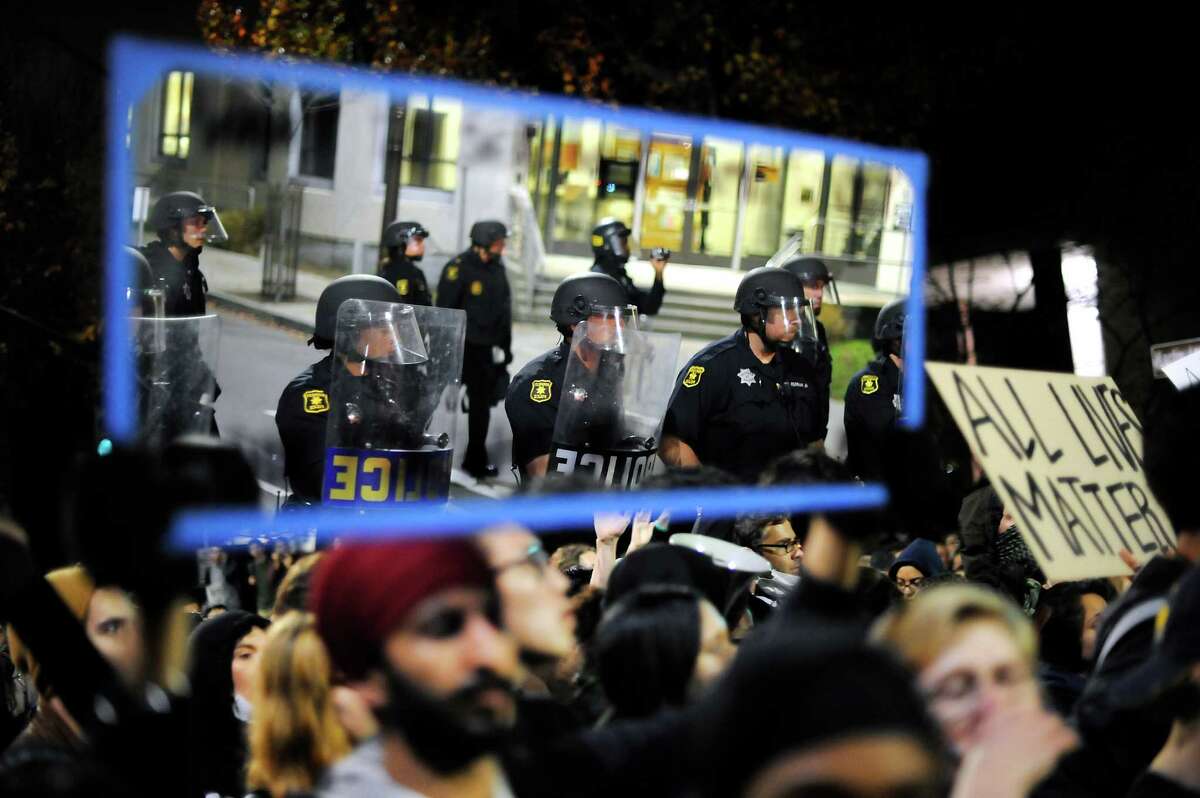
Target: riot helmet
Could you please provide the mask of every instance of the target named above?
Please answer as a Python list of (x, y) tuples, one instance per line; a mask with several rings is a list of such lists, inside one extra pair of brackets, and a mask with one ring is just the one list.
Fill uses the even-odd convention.
[(883, 341), (900, 340), (903, 336), (905, 324), (907, 297), (902, 297), (891, 302), (881, 308), (875, 323), (873, 337), (878, 340)]
[(399, 250), (398, 254), (405, 255), (411, 261), (419, 261), (424, 255), (407, 255), (405, 250), (410, 240), (414, 238), (424, 239), (429, 237), (429, 231), (418, 222), (412, 221), (397, 221), (389, 225), (384, 231), (381, 242), (382, 247), (386, 250)]
[[(750, 271), (742, 278), (735, 295), (734, 309), (741, 314), (745, 328), (756, 333), (768, 350), (773, 350), (783, 343), (791, 344), (797, 337), (816, 339), (816, 327), (811, 305), (804, 296), (803, 285), (797, 276), (785, 269), (770, 267), (760, 267)], [(766, 331), (767, 326), (775, 317), (775, 312), (784, 325), (784, 336), (778, 340), (769, 338)]]
[(628, 240), (632, 232), (622, 221), (612, 218), (605, 218), (592, 230), (591, 241), (592, 250), (597, 263), (607, 262), (622, 265), (628, 262), (630, 255)]
[(504, 224), (498, 221), (487, 220), (477, 222), (472, 225), (469, 236), (471, 245), (486, 248), (490, 248), (495, 242), (508, 238), (508, 233)]
[(318, 349), (332, 349), (337, 327), (338, 310), (345, 301), (354, 299), (393, 303), (402, 303), (402, 298), (392, 284), (380, 277), (371, 275), (358, 274), (344, 276), (333, 281), (322, 291), (317, 304), (314, 334), (310, 342)]
[(624, 309), (627, 305), (627, 298), (624, 289), (615, 279), (605, 274), (589, 272), (569, 276), (563, 280), (557, 288), (552, 300), (550, 318), (561, 328), (567, 328), (584, 320), (596, 313), (611, 313), (616, 309)]
[(780, 267), (791, 272), (800, 279), (806, 290), (805, 295), (813, 306), (814, 315), (819, 315), (822, 304), (828, 294), (829, 299), (835, 304), (841, 304), (835, 281), (826, 263), (821, 259), (814, 257), (805, 257), (789, 260)]
[[(167, 246), (180, 246), (190, 251), (197, 251), (206, 243), (220, 243), (228, 241), (228, 236), (220, 220), (216, 208), (208, 203), (197, 193), (186, 191), (177, 191), (162, 195), (152, 208), (148, 222)], [(185, 236), (185, 225), (187, 221), (198, 216), (205, 221), (200, 247), (188, 242)]]

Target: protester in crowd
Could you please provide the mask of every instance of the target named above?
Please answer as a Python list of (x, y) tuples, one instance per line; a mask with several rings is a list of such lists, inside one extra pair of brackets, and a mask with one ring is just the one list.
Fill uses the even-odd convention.
[[(140, 613), (125, 592), (115, 587), (96, 587), (87, 572), (77, 565), (51, 571), (45, 577), (57, 594), (83, 626), (89, 640), (117, 672), (126, 686), (133, 688), (140, 684), (145, 675)], [(29, 677), (35, 688), (37, 709), (31, 721), (14, 745), (48, 746), (76, 750), (86, 748), (86, 740), (81, 729), (57, 695), (54, 685), (47, 677), (15, 629), (8, 632), (13, 661), (17, 668)]]
[(763, 556), (777, 572), (794, 576), (800, 572), (803, 555), (802, 539), (798, 537), (791, 524), (790, 518), (784, 515), (747, 515), (739, 518), (735, 524), (731, 542), (748, 548)]
[(926, 581), (941, 575), (944, 571), (943, 562), (933, 541), (918, 538), (907, 546), (889, 568), (888, 575), (906, 600), (914, 598), (922, 589)]
[(724, 618), (711, 603), (692, 590), (677, 586), (649, 584), (638, 588), (609, 608), (595, 633), (592, 650), (600, 680), (612, 706), (612, 718), (645, 718), (665, 707), (681, 707), (693, 700), (724, 670), (735, 652)]
[(1176, 550), (1171, 556), (1156, 556), (1142, 564), (1129, 588), (1104, 613), (1097, 635), (1095, 661), (1086, 686), (1075, 707), (1073, 721), (1083, 740), (1083, 747), (1064, 760), (1038, 796), (1123, 795), (1166, 743), (1171, 727), (1170, 719), (1148, 707), (1117, 705), (1113, 685), (1144, 662), (1152, 652), (1158, 618), (1174, 585), (1200, 558), (1200, 505), (1196, 501), (1191, 454), (1200, 444), (1200, 388), (1179, 392), (1166, 384), (1145, 415), (1143, 462), (1147, 483), (1168, 517), (1160, 521), (1171, 526), (1176, 534)]
[(913, 670), (930, 709), (958, 761), (954, 794), (968, 796), (986, 788), (988, 796), (1024, 796), (1050, 772), (1059, 758), (1078, 743), (1075, 735), (1057, 715), (1043, 707), (1035, 676), (1037, 639), (1032, 623), (1014, 604), (995, 592), (974, 585), (944, 585), (922, 592), (881, 618), (871, 633), (875, 641), (895, 651)]
[(260, 656), (258, 690), (254, 700), (255, 711), (249, 728), (249, 759), (247, 769), (247, 785), (261, 798), (283, 798), (287, 795), (310, 792), (325, 769), (351, 751), (350, 737), (339, 722), (335, 705), (329, 657), (317, 632), (314, 616), (303, 612), (290, 612), (275, 620), (267, 636)]
[(1104, 610), (1115, 597), (1113, 586), (1104, 580), (1090, 580), (1081, 582), (1058, 583), (1042, 594), (1036, 619), (1039, 629), (1040, 662), (1038, 676), (1051, 706), (1063, 716), (1068, 718), (1085, 685), (1087, 673), (1094, 658), (1096, 635)]
[(317, 793), (324, 797), (409, 794), (481, 796), (509, 794), (508, 782), (497, 755), (506, 731), (515, 723), (514, 681), (519, 677), (518, 648), (514, 640), (501, 630), (492, 574), (475, 544), (463, 540), (403, 541), (372, 544), (346, 544), (327, 553), (315, 572), (309, 601), (333, 663), (343, 673), (347, 683), (374, 710), (382, 728), (380, 735), (359, 743), (350, 755), (332, 765), (318, 785)]
[(571, 652), (576, 642), (574, 634), (575, 621), (566, 593), (569, 583), (562, 573), (552, 567), (540, 541), (526, 529), (512, 525), (486, 531), (478, 537), (478, 543), (495, 577), (495, 585), (502, 604), (503, 627), (513, 637), (520, 649), (522, 659), (530, 667), (553, 663)]
[(911, 675), (883, 651), (873, 650), (844, 630), (819, 627), (785, 627), (744, 644), (728, 673), (689, 726), (694, 742), (687, 772), (699, 795), (786, 798), (793, 796), (930, 796), (939, 794), (943, 781), (942, 749), (938, 731), (913, 686)]
[(322, 556), (322, 552), (315, 552), (299, 559), (288, 569), (279, 584), (276, 594), (271, 616), (280, 617), (292, 610), (305, 610), (308, 605), (308, 599), (312, 575)]
[(1167, 608), (1161, 612), (1156, 624), (1161, 631), (1151, 657), (1113, 685), (1114, 701), (1118, 706), (1148, 708), (1171, 720), (1170, 735), (1143, 775), (1134, 783), (1129, 793), (1130, 798), (1200, 796), (1200, 569), (1192, 567), (1177, 585)]
[(236, 796), (245, 794), (246, 728), (252, 717), (253, 699), (257, 691), (258, 663), (269, 622), (260, 616), (239, 610), (230, 610), (203, 622), (193, 633), (189, 642), (190, 658), (191, 707), (188, 747), (190, 753), (189, 794), (202, 797), (214, 792), (222, 796)]

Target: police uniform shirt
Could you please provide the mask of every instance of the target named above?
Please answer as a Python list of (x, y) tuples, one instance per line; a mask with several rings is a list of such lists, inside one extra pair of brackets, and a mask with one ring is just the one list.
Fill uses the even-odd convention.
[(525, 466), (537, 457), (549, 454), (563, 386), (570, 348), (570, 341), (564, 341), (558, 347), (543, 354), (528, 363), (511, 381), (505, 400), (505, 409), (512, 431), (512, 463), (524, 473)]
[(324, 468), (327, 424), (330, 410), (330, 386), (332, 381), (334, 359), (332, 354), (302, 372), (284, 389), (278, 404), (275, 419), (284, 450), (284, 469), (292, 490), (298, 497), (316, 502), (320, 500)]
[(437, 306), (462, 309), (467, 313), (466, 343), (479, 346), (498, 346), (507, 351), (511, 349), (511, 296), (504, 265), (499, 259), (484, 264), (473, 250), (468, 250), (449, 261), (443, 269), (437, 290)]
[(662, 279), (656, 275), (655, 281), (649, 291), (643, 291), (636, 286), (623, 266), (619, 267), (611, 264), (604, 264), (597, 262), (591, 267), (591, 271), (608, 275), (617, 280), (625, 291), (627, 303), (637, 306), (639, 315), (653, 315), (658, 313), (661, 308), (665, 294), (665, 287)]
[(208, 287), (205, 277), (200, 270), (198, 253), (192, 252), (181, 261), (177, 260), (162, 241), (154, 241), (141, 248), (141, 252), (148, 259), (155, 284), (161, 278), (165, 283), (165, 293), (164, 312), (167, 317), (197, 316), (206, 314), (206, 295)]
[(702, 464), (719, 467), (744, 480), (755, 480), (762, 469), (774, 458), (807, 445), (815, 437), (820, 419), (817, 379), (812, 367), (791, 349), (779, 349), (771, 363), (763, 364), (751, 349), (745, 330), (741, 330), (701, 350), (680, 372), (665, 419), (664, 434), (676, 436), (692, 448)]
[(900, 370), (889, 358), (881, 357), (874, 360), (851, 378), (845, 393), (844, 420), (848, 452), (847, 463), (856, 476), (868, 481), (881, 479), (884, 471), (883, 448), (887, 433), (895, 424), (898, 414), (895, 400), (900, 380)]
[(825, 328), (821, 322), (817, 320), (816, 325), (818, 337), (816, 367), (820, 399), (818, 405), (821, 417), (817, 425), (819, 429), (819, 440), (824, 440), (828, 429), (829, 404), (831, 393), (832, 359)]
[(385, 263), (381, 272), (381, 276), (394, 285), (401, 297), (401, 301), (408, 304), (429, 306), (433, 304), (425, 275), (419, 267), (406, 257), (402, 255), (392, 259), (388, 259)]

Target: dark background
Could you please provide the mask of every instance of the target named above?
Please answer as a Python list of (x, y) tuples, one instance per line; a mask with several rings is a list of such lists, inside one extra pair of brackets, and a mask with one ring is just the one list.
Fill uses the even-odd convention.
[[(1038, 305), (1032, 313), (976, 315), (979, 362), (1031, 368), (1071, 369), (1057, 251), (1066, 241), (1091, 245), (1100, 267), (1100, 299), (1110, 373), (1143, 414), (1163, 385), (1150, 377), (1148, 344), (1200, 335), (1200, 281), (1192, 252), (1197, 219), (1197, 145), (1193, 117), (1196, 34), (1183, 17), (1051, 16), (1034, 12), (921, 18), (897, 11), (838, 14), (830, 8), (769, 0), (746, 4), (710, 2), (494, 2), (481, 11), (466, 3), (290, 2), (268, 30), (271, 4), (204, 1), (94, 5), (67, 17), (51, 3), (9, 12), (0, 39), (0, 361), (4, 424), (0, 428), (0, 501), (29, 529), (46, 560), (57, 555), (63, 478), (76, 454), (94, 449), (99, 436), (99, 295), (106, 40), (119, 30), (180, 41), (358, 62), (787, 127), (925, 151), (931, 161), (930, 264), (1012, 250), (1032, 252)], [(954, 313), (932, 315), (930, 352), (953, 357)]]

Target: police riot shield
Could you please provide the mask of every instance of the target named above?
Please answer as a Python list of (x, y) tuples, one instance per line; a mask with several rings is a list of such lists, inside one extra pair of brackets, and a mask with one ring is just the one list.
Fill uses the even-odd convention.
[(215, 430), (214, 402), (217, 394), (216, 373), (221, 320), (215, 315), (180, 318), (134, 317), (130, 319), (138, 384), (139, 440), (147, 446), (159, 448), (185, 434), (213, 434)]
[(606, 486), (630, 489), (635, 487), (654, 469), (662, 425), (672, 389), (681, 340), (679, 334), (651, 333), (625, 325), (619, 314), (609, 317), (591, 317), (575, 326), (551, 446), (548, 471), (588, 474)]
[(326, 505), (366, 508), (420, 500), (447, 500), (454, 448), (457, 403), (465, 340), (466, 314), (460, 310), (352, 299), (340, 305), (336, 330), (322, 498)]

